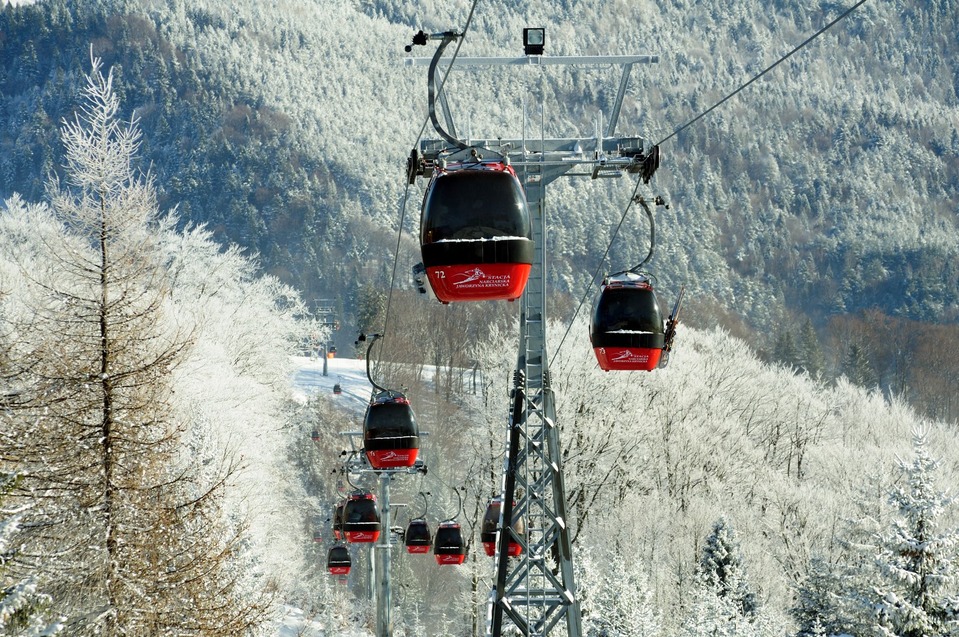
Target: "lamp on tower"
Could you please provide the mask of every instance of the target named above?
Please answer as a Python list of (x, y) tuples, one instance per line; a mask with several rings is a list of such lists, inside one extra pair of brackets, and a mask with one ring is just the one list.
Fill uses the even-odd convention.
[(523, 39), (524, 51), (526, 55), (542, 55), (544, 51), (545, 37), (545, 28), (524, 28), (523, 33)]

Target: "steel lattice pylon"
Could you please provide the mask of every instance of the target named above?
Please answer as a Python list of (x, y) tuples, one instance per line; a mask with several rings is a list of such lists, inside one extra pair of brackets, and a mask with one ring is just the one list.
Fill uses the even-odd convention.
[[(559, 432), (550, 380), (546, 344), (546, 226), (545, 203), (546, 185), (562, 176), (608, 177), (626, 172), (638, 174), (647, 181), (658, 165), (658, 148), (646, 149), (642, 137), (612, 137), (633, 63), (658, 63), (658, 56), (623, 56), (487, 58), (456, 59), (455, 67), (511, 65), (623, 65), (619, 91), (605, 131), (599, 125), (593, 137), (560, 139), (473, 139), (457, 148), (450, 148), (449, 137), (443, 140), (421, 140), (410, 159), (409, 178), (431, 175), (434, 163), (442, 159), (452, 162), (476, 152), (488, 151), (508, 159), (522, 180), (531, 215), (535, 255), (521, 307), (520, 335), (502, 483), (502, 503), (496, 543), (496, 574), (488, 602), (487, 637), (500, 637), (510, 624), (527, 636), (544, 636), (564, 622), (568, 637), (582, 637), (580, 608), (575, 584)], [(522, 517), (526, 520), (526, 534), (518, 535), (509, 526), (504, 533), (504, 521)], [(436, 100), (451, 131), (452, 118), (441, 95)], [(510, 541), (521, 544), (523, 551), (518, 557), (509, 557), (507, 547)], [(436, 56), (432, 59), (410, 59), (408, 63), (438, 65)], [(449, 42), (451, 33), (429, 36)], [(589, 171), (572, 171), (585, 166)]]

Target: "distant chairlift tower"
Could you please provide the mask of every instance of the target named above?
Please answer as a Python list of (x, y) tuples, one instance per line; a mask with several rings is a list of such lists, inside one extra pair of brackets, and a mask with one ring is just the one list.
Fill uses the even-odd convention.
[[(658, 147), (646, 148), (640, 137), (613, 137), (632, 64), (658, 63), (658, 55), (625, 56), (499, 57), (455, 59), (454, 67), (584, 65), (623, 66), (618, 94), (605, 131), (598, 125), (592, 137), (560, 139), (490, 139), (472, 139), (462, 143), (469, 148), (451, 151), (448, 133), (442, 130), (433, 108), (437, 101), (450, 131), (454, 130), (446, 97), (431, 94), (431, 117), (443, 140), (422, 140), (409, 158), (409, 180), (431, 174), (434, 161), (465, 159), (470, 152), (487, 150), (508, 158), (523, 183), (531, 216), (535, 254), (528, 283), (521, 300), (520, 334), (503, 477), (501, 514), (497, 535), (495, 583), (488, 601), (487, 636), (500, 637), (510, 622), (525, 636), (547, 636), (565, 618), (568, 637), (582, 637), (580, 606), (575, 585), (560, 442), (546, 351), (546, 314), (545, 193), (547, 184), (563, 176), (615, 177), (624, 172), (638, 174), (647, 182), (659, 165)], [(426, 36), (421, 31), (414, 43), (425, 44), (425, 38), (442, 41), (435, 57), (407, 59), (408, 65), (431, 65), (430, 72), (435, 73), (445, 46), (460, 36), (449, 32)], [(526, 518), (527, 536), (515, 535), (511, 527), (504, 532), (504, 520)], [(509, 557), (507, 547), (512, 540), (524, 548), (518, 557)], [(430, 78), (430, 93), (439, 82)]]

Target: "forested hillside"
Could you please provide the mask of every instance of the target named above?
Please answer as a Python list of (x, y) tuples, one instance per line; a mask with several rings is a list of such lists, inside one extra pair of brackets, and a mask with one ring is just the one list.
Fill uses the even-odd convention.
[[(306, 332), (323, 331), (306, 316), (295, 290), (258, 271), (253, 262), (160, 207), (153, 179), (136, 169), (142, 131), (117, 119), (118, 85), (97, 59), (78, 82), (79, 117), (61, 126), (49, 156), (64, 168), (63, 179), (47, 179), (39, 202), (12, 195), (0, 208), (0, 549), (0, 631), (80, 635), (161, 634), (218, 635), (274, 634), (283, 614), (314, 617), (321, 631), (361, 634), (370, 623), (360, 547), (352, 547), (359, 566), (346, 588), (333, 584), (321, 561), (332, 536), (329, 513), (351, 478), (338, 470), (345, 426), (353, 424), (366, 400), (361, 388), (351, 411), (331, 391), (292, 403), (290, 354)], [(956, 502), (942, 488), (956, 480), (956, 427), (922, 418), (904, 403), (840, 380), (832, 385), (758, 359), (746, 343), (723, 330), (682, 327), (669, 367), (652, 373), (604, 373), (596, 367), (584, 315), (550, 324), (551, 385), (556, 389), (571, 530), (586, 634), (677, 637), (904, 634), (931, 637), (955, 632), (959, 569)], [(507, 383), (515, 360), (517, 304), (435, 304), (406, 289), (388, 298), (374, 278), (359, 293), (363, 326), (397, 325), (375, 371), (387, 386), (404, 387), (429, 435), (422, 451), (430, 472), (398, 485), (395, 495), (412, 503), (418, 490), (432, 490), (430, 520), (462, 516), (472, 556), (464, 567), (437, 570), (398, 556), (394, 581), (396, 634), (480, 635), (491, 564), (476, 544), (483, 506), (499, 487)], [(867, 315), (858, 329), (889, 336), (897, 326)], [(815, 338), (803, 337), (798, 348), (812, 367)]]
[[(957, 416), (919, 377), (897, 382), (912, 369), (890, 368), (880, 340), (858, 313), (867, 309), (908, 337), (896, 347), (918, 365), (929, 359), (927, 342), (955, 341), (959, 286), (956, 214), (959, 204), (959, 43), (959, 12), (950, 2), (870, 2), (723, 106), (674, 137), (671, 133), (772, 63), (842, 12), (837, 3), (758, 2), (518, 2), (480, 1), (460, 55), (520, 54), (522, 26), (547, 26), (547, 55), (657, 53), (661, 62), (634, 69), (618, 131), (663, 143), (664, 162), (650, 189), (671, 205), (656, 208), (658, 243), (653, 269), (666, 289), (688, 285), (692, 322), (727, 325), (772, 357), (832, 377), (843, 374), (910, 396), (917, 404), (936, 403), (930, 414)], [(404, 67), (404, 47), (415, 31), (465, 27), (466, 3), (387, 1), (278, 3), (160, 0), (45, 0), (0, 11), (0, 197), (16, 192), (38, 200), (46, 177), (58, 170), (56, 126), (76, 110), (79, 77), (92, 52), (114, 68), (126, 115), (137, 114), (145, 134), (142, 164), (154, 171), (161, 204), (176, 204), (184, 222), (205, 222), (218, 240), (237, 243), (257, 254), (267, 270), (313, 299), (336, 299), (345, 325), (353, 326), (359, 285), (371, 281), (388, 288), (403, 205), (405, 159), (425, 118), (426, 74), (422, 67)], [(453, 74), (447, 90), (461, 130), (488, 137), (523, 135), (522, 102), (530, 112), (528, 135), (590, 136), (616, 94), (618, 76), (610, 69), (526, 70)], [(552, 289), (579, 298), (597, 269), (634, 266), (648, 249), (646, 221), (630, 214), (605, 266), (599, 261), (632, 191), (632, 183), (570, 179), (550, 189)], [(405, 212), (398, 285), (409, 285), (407, 271), (419, 258), (414, 244), (421, 184), (412, 188)], [(807, 319), (830, 355), (817, 369), (790, 349)], [(935, 364), (934, 376), (956, 378), (955, 366)], [(848, 351), (850, 328), (860, 350)]]

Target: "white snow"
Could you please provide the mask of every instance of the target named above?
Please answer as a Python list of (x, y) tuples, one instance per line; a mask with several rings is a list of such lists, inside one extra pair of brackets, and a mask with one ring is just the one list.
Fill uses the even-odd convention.
[(343, 392), (335, 397), (343, 400), (341, 407), (345, 410), (360, 414), (364, 413), (371, 395), (372, 387), (367, 377), (365, 359), (338, 357), (326, 359), (326, 371), (327, 375), (323, 375), (324, 362), (322, 358), (298, 356), (293, 359), (295, 370), (293, 380), (294, 396), (305, 402), (309, 397), (321, 394), (333, 395), (333, 386), (339, 383)]

